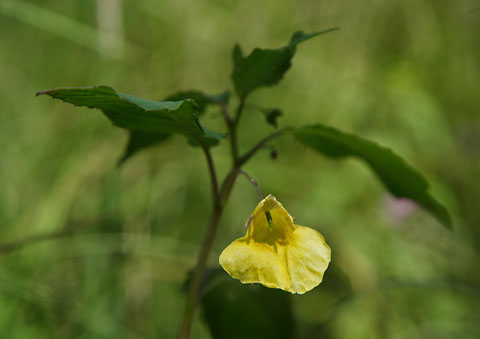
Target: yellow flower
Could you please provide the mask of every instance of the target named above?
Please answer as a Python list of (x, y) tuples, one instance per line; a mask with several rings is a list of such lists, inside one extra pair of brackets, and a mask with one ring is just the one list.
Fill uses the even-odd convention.
[(295, 225), (293, 219), (279, 201), (273, 196), (269, 195), (258, 204), (251, 217), (251, 224), (245, 236), (234, 241), (221, 253), (219, 260), (221, 266), (234, 278), (238, 279), (243, 283), (258, 283), (271, 288), (278, 288), (289, 292), (302, 294), (312, 289), (321, 283), (324, 273), (328, 266), (331, 256), (331, 251), (324, 238), (320, 233), (309, 227)]

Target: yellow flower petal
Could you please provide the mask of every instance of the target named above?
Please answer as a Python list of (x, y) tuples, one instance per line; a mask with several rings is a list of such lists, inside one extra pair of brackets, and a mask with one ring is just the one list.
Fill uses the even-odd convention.
[[(304, 294), (322, 282), (323, 275), (329, 264), (331, 251), (320, 233), (310, 228), (293, 224), (293, 219), (282, 205), (273, 196), (269, 196), (260, 202), (253, 213), (252, 224), (245, 236), (236, 240), (223, 251), (219, 260), (222, 267), (234, 278), (238, 279), (243, 283), (260, 283), (268, 287), (277, 288), (294, 293)], [(264, 212), (268, 211), (271, 215), (271, 226)]]
[[(243, 283), (260, 283), (268, 287), (275, 288), (279, 288), (290, 291), (290, 278), (287, 271), (285, 263), (279, 257), (277, 252), (269, 245), (248, 240), (246, 236), (236, 240), (225, 249), (220, 256), (220, 264), (232, 277), (238, 279)], [(283, 247), (277, 247), (283, 253)]]
[(290, 238), (286, 253), (286, 262), (290, 276), (292, 286), (296, 293), (302, 294), (312, 289), (321, 283), (323, 279), (323, 275), (329, 264), (331, 257), (331, 250), (325, 241), (324, 237), (317, 231), (311, 228), (303, 226), (295, 225), (296, 227)]
[[(264, 242), (272, 244), (278, 240), (283, 239), (294, 230), (293, 218), (288, 213), (281, 203), (277, 201), (275, 197), (271, 195), (269, 195), (258, 204), (253, 214), (252, 223), (247, 236), (254, 239), (257, 242)], [(266, 214), (265, 212), (269, 212), (272, 218), (272, 225), (269, 225)]]

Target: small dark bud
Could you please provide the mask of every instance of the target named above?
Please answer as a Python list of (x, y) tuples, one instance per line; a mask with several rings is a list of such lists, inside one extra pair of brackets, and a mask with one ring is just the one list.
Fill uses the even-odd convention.
[(278, 154), (277, 152), (274, 148), (272, 151), (271, 149), (270, 155), (271, 159), (275, 160), (276, 158), (277, 160)]

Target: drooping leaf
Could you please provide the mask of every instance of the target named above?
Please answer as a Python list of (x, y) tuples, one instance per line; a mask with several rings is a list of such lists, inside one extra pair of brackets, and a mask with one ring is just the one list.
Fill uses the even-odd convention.
[[(124, 154), (120, 160), (120, 164), (122, 164), (135, 153), (149, 147), (160, 143), (168, 139), (171, 134), (163, 132), (156, 133), (141, 131), (135, 131), (129, 130), (129, 140)], [(229, 93), (225, 92), (217, 95), (208, 95), (196, 90), (190, 90), (188, 91), (183, 91), (170, 95), (163, 100), (168, 101), (180, 101), (190, 99), (194, 100), (198, 106), (198, 114), (201, 115), (206, 109), (208, 105), (215, 104), (221, 104), (219, 103), (227, 104), (229, 97)], [(214, 137), (222, 138), (224, 134), (220, 134)], [(206, 131), (207, 135), (211, 131)]]
[(294, 131), (294, 135), (304, 144), (320, 152), (329, 157), (336, 158), (341, 158), (350, 156), (357, 157), (365, 161), (376, 174), (386, 187), (394, 196), (399, 197), (407, 198), (412, 200), (436, 217), (442, 224), (450, 228), (452, 224), (450, 216), (446, 208), (431, 196), (428, 191), (428, 184), (424, 178), (401, 158), (390, 150), (371, 141), (352, 134), (346, 133), (334, 128), (317, 124), (298, 128)]
[(244, 285), (232, 279), (222, 270), (209, 270), (201, 303), (203, 315), (209, 327), (213, 338), (229, 338), (233, 339), (248, 338), (256, 339), (283, 338), (287, 339), (294, 337), (295, 324), (288, 294), (257, 285)]
[(194, 100), (188, 99), (174, 102), (170, 101), (161, 102), (143, 99), (130, 95), (117, 92), (112, 88), (107, 86), (94, 86), (79, 88), (60, 88), (48, 90), (37, 93), (37, 95), (46, 94), (50, 96), (78, 106), (83, 106), (100, 109), (115, 125), (133, 131), (140, 131), (154, 134), (175, 133), (181, 134), (187, 137), (191, 143), (205, 147), (215, 145), (221, 139), (219, 134), (210, 133), (198, 122), (198, 107)]
[(254, 90), (260, 87), (274, 85), (280, 81), (285, 73), (291, 66), (291, 60), (296, 50), (296, 46), (300, 43), (315, 36), (327, 33), (337, 29), (337, 27), (323, 31), (310, 33), (306, 34), (300, 31), (293, 34), (289, 44), (278, 49), (265, 49), (255, 48), (250, 55), (244, 57), (240, 47), (236, 45), (233, 51), (233, 57), (234, 67), (232, 77), (236, 92), (240, 97), (244, 98)]

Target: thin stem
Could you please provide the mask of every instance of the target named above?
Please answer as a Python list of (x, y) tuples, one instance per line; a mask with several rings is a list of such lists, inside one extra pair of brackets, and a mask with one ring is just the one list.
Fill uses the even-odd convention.
[(207, 264), (208, 256), (215, 238), (218, 225), (222, 212), (221, 206), (216, 206), (213, 210), (209, 225), (202, 244), (201, 250), (198, 257), (197, 262), (189, 288), (186, 300), (184, 313), (181, 321), (179, 330), (176, 337), (180, 339), (185, 339), (189, 338), (192, 323), (196, 307), (198, 303), (201, 282)]
[[(238, 144), (236, 130), (237, 125), (245, 104), (245, 98), (241, 98), (233, 122), (229, 117), (226, 106), (222, 106), (222, 112), (229, 128), (233, 163), (232, 168), (224, 180), (219, 191), (215, 169), (209, 149), (205, 147), (203, 149), (206, 157), (209, 170), (212, 189), (213, 210), (197, 261), (189, 288), (185, 303), (184, 313), (182, 317), (177, 335), (177, 339), (188, 339), (190, 334), (191, 328), (196, 307), (198, 303), (200, 294), (201, 283), (208, 259), (218, 228), (219, 222), (223, 212), (224, 207), (227, 201), (239, 172), (239, 160)], [(244, 164), (248, 159), (243, 161)]]
[(218, 228), (219, 223), (226, 201), (227, 201), (238, 173), (238, 171), (232, 169), (225, 179), (222, 185), (222, 188), (218, 197), (218, 203), (214, 203), (214, 208), (211, 217), (202, 245), (201, 249), (189, 288), (186, 301), (184, 312), (177, 335), (177, 339), (187, 339), (189, 336), (195, 310), (199, 300), (201, 283), (207, 263), (209, 253), (212, 247)]
[(230, 141), (232, 158), (232, 162), (234, 166), (238, 158), (238, 148), (236, 132), (236, 127), (235, 120), (232, 120), (232, 119), (228, 111), (227, 107), (224, 103), (220, 103), (220, 108), (230, 135)]
[(230, 130), (230, 140), (232, 159), (232, 165), (233, 167), (237, 167), (236, 163), (237, 163), (239, 157), (238, 144), (237, 140), (236, 129), (235, 125), (232, 125), (231, 129)]
[(232, 169), (223, 182), (221, 187), (221, 191), (218, 191), (218, 184), (216, 180), (216, 176), (215, 171), (210, 153), (208, 149), (204, 149), (209, 167), (210, 177), (212, 184), (213, 210), (196, 264), (193, 275), (186, 298), (184, 311), (177, 335), (177, 339), (188, 339), (190, 334), (193, 319), (199, 298), (202, 279), (207, 263), (209, 254), (216, 236), (220, 219), (226, 202), (229, 196), (236, 178), (238, 174), (236, 168)]
[(222, 102), (222, 103), (218, 104), (220, 105), (221, 112), (223, 116), (227, 126), (230, 130), (230, 126), (232, 125), (233, 121), (228, 111), (226, 104)]
[(237, 108), (234, 120), (234, 124), (237, 125), (238, 125), (239, 122), (245, 106), (245, 97), (241, 97), (240, 100), (239, 104)]
[(236, 179), (239, 173), (237, 169), (238, 168), (233, 167), (226, 177), (222, 184), (222, 186), (220, 194), (220, 203), (222, 207), (225, 206)]
[(239, 167), (245, 163), (259, 150), (267, 143), (273, 139), (283, 134), (292, 130), (291, 126), (286, 128), (282, 129), (275, 132), (269, 135), (260, 141), (245, 154), (239, 158), (237, 162), (237, 166)]
[(263, 196), (260, 190), (257, 182), (250, 176), (244, 171), (242, 169), (238, 169), (238, 172), (246, 177), (248, 181), (252, 184), (256, 191), (258, 196), (259, 196), (260, 200), (263, 200)]
[(245, 98), (241, 96), (239, 104), (237, 108), (235, 116), (233, 121), (229, 126), (230, 133), (231, 149), (232, 154), (233, 166), (234, 167), (238, 168), (239, 167), (237, 163), (239, 159), (238, 141), (237, 134), (237, 127), (242, 113), (245, 106)]
[(212, 201), (214, 205), (218, 203), (218, 198), (220, 193), (219, 190), (217, 177), (210, 150), (206, 147), (202, 147), (203, 150), (206, 157), (209, 172), (211, 185), (212, 197)]

